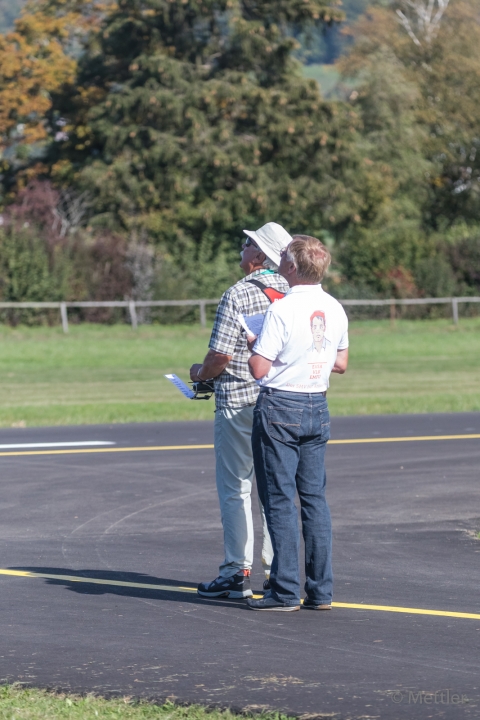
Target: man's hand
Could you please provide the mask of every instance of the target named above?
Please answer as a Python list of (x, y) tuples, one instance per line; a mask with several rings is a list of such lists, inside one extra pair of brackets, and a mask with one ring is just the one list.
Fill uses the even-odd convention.
[(212, 350), (209, 350), (204, 360), (203, 364), (193, 364), (190, 369), (190, 379), (194, 382), (201, 380), (207, 380), (216, 377), (222, 373), (232, 359), (232, 356), (222, 354)]
[(346, 370), (348, 365), (348, 348), (342, 350), (338, 350), (334, 366), (332, 369), (333, 373), (343, 374)]
[(198, 381), (198, 372), (202, 366), (202, 364), (196, 363), (191, 366), (190, 371), (190, 377), (191, 381), (195, 382)]
[(262, 356), (255, 353), (253, 353), (248, 362), (250, 372), (254, 379), (258, 380), (262, 378), (267, 375), (272, 366), (272, 361), (268, 360)]

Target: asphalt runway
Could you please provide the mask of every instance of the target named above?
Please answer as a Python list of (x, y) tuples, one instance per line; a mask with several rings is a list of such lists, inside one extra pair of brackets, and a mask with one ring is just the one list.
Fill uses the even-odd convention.
[[(1, 680), (82, 692), (129, 695), (243, 709), (271, 709), (303, 716), (346, 718), (478, 718), (480, 714), (480, 595), (479, 590), (480, 532), (480, 413), (470, 414), (333, 418), (332, 441), (327, 453), (328, 495), (334, 526), (335, 607), (330, 613), (254, 613), (241, 601), (199, 599), (193, 591), (199, 581), (214, 579), (222, 554), (222, 534), (215, 488), (212, 422), (0, 430), (0, 456), (2, 491), (0, 500)], [(257, 545), (253, 587), (259, 591), (263, 581)]]

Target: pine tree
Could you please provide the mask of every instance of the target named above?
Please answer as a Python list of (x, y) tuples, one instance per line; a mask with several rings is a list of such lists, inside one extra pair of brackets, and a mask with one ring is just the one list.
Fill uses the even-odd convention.
[[(363, 169), (354, 146), (356, 115), (349, 107), (322, 102), (317, 84), (302, 77), (299, 64), (291, 57), (295, 46), (290, 28), (329, 21), (337, 15), (320, 0), (187, 0), (181, 3), (164, 0), (121, 0), (117, 10), (107, 18), (97, 47), (93, 47), (81, 63), (78, 92), (57, 105), (56, 111), (71, 119), (65, 130), (69, 137), (52, 168), (57, 181), (72, 182), (95, 193), (93, 223), (102, 223), (129, 232), (141, 226), (175, 263), (187, 266), (191, 277), (224, 247), (239, 249), (242, 230), (275, 219), (293, 232), (321, 233), (326, 227), (343, 227), (356, 218), (364, 202)], [(212, 293), (212, 277), (196, 283), (197, 292)]]

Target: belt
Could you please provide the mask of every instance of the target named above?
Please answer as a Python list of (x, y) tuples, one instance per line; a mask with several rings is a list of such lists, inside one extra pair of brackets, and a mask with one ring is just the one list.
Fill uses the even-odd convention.
[(289, 395), (304, 395), (309, 397), (312, 396), (319, 397), (317, 396), (323, 397), (327, 397), (327, 391), (318, 392), (312, 393), (292, 392), (284, 390), (277, 388), (265, 387), (260, 388), (260, 392), (265, 392), (269, 394), (276, 393), (281, 393)]

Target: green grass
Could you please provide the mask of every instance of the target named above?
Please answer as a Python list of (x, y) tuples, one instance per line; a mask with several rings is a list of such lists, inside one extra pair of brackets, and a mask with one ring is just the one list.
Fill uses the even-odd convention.
[(343, 376), (332, 375), (329, 396), (329, 405), (333, 414), (345, 415), (480, 411), (480, 318), (461, 321), (457, 328), (446, 320), (426, 321), (397, 321), (393, 329), (388, 322), (360, 322), (350, 324), (350, 362), (348, 372)]
[[(213, 418), (214, 401), (188, 401), (163, 377), (164, 373), (175, 372), (186, 381), (191, 363), (204, 359), (210, 331), (197, 326), (144, 326), (134, 333), (129, 326), (72, 325), (67, 337), (57, 328), (18, 328), (0, 327), (0, 426), (21, 426), (160, 421)], [(480, 411), (480, 319), (461, 320), (457, 329), (447, 321), (400, 321), (392, 328), (388, 321), (357, 322), (351, 324), (350, 335), (351, 345), (349, 370), (344, 376), (332, 376), (329, 404), (333, 415), (386, 413)]]
[(196, 326), (144, 326), (134, 333), (129, 326), (72, 325), (66, 337), (59, 328), (0, 328), (0, 425), (46, 425), (157, 421), (213, 418), (214, 402), (192, 402), (184, 399), (162, 375), (174, 371), (187, 381), (189, 367), (193, 362), (202, 360), (208, 344), (209, 331)]
[[(42, 690), (26, 689), (14, 685), (0, 687), (0, 720), (59, 720), (64, 719), (75, 720), (232, 720), (254, 716), (244, 715), (240, 716), (228, 711), (207, 710), (199, 706), (180, 707), (168, 702), (159, 706), (148, 702), (135, 701), (128, 697), (108, 700), (91, 695), (83, 697), (74, 695), (56, 694)], [(275, 713), (263, 713), (255, 716), (255, 720), (286, 720), (286, 716)]]

